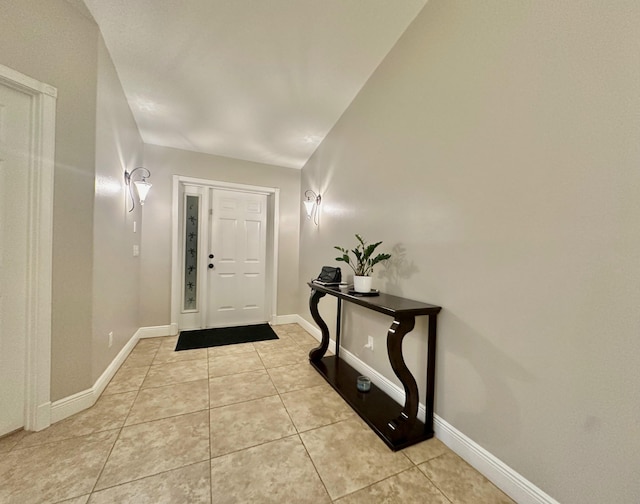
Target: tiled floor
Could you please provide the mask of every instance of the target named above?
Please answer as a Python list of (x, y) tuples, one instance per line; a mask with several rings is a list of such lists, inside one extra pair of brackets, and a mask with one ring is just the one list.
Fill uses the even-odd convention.
[(297, 325), (275, 326), (279, 340), (174, 353), (175, 337), (141, 340), (93, 407), (37, 433), (20, 432), (0, 439), (0, 502), (25, 504), (42, 502), (79, 504), (118, 503), (152, 504), (171, 503), (336, 503), (340, 504), (411, 503), (509, 503), (513, 502), (435, 438), (397, 453), (390, 451), (308, 364), (307, 353), (318, 342)]

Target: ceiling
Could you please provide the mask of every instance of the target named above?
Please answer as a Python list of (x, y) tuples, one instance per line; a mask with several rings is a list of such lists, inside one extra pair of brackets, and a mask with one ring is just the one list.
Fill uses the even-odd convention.
[(118, 73), (144, 143), (153, 144), (300, 169), (336, 122), (427, 0), (83, 0), (99, 26)]

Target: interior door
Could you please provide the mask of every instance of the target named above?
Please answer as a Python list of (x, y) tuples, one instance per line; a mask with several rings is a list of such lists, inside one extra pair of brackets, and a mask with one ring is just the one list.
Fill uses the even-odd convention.
[(220, 189), (212, 189), (209, 249), (207, 256), (207, 281), (208, 285), (206, 327), (215, 327), (244, 325), (264, 322), (268, 320), (266, 305), (266, 242), (267, 198), (266, 194), (262, 194)]
[(31, 157), (31, 97), (17, 90), (0, 83), (0, 435), (19, 429), (25, 425), (25, 401), (27, 293), (27, 275), (29, 204), (29, 172)]

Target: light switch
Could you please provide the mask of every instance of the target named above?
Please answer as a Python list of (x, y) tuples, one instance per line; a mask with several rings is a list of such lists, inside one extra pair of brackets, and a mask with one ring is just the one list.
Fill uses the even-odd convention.
[(133, 256), (135, 257), (139, 256), (139, 245), (133, 245)]

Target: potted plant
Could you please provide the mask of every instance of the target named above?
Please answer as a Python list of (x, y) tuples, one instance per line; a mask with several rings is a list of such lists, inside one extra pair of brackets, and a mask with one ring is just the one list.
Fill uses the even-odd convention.
[[(354, 289), (356, 292), (367, 293), (371, 291), (371, 283), (372, 281), (371, 274), (375, 265), (382, 261), (388, 260), (392, 255), (383, 252), (373, 256), (375, 250), (382, 242), (367, 244), (359, 234), (354, 235), (359, 242), (355, 248), (349, 251), (348, 249), (337, 246), (333, 247), (343, 253), (342, 257), (337, 257), (336, 261), (347, 263), (354, 270)], [(348, 254), (353, 253), (354, 259)]]

